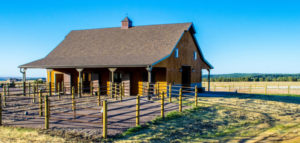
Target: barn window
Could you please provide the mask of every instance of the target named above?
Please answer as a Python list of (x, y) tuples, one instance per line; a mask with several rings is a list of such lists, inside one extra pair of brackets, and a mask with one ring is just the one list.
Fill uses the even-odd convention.
[(175, 51), (175, 58), (178, 58), (179, 57), (178, 48), (176, 48)]
[(194, 60), (197, 60), (197, 53), (198, 52), (194, 51)]

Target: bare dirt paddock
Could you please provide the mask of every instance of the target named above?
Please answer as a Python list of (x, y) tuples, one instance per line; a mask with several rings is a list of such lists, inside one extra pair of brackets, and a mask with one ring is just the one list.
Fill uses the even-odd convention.
[[(67, 132), (79, 134), (83, 136), (95, 138), (102, 136), (102, 106), (98, 106), (98, 101), (97, 96), (91, 96), (87, 95), (81, 98), (76, 98), (76, 108), (75, 119), (74, 116), (74, 112), (72, 109), (72, 101), (71, 96), (61, 96), (61, 99), (57, 96), (50, 97), (50, 130)], [(32, 103), (33, 97), (21, 96), (8, 96), (6, 100), (6, 105), (3, 109), (3, 119), (4, 125), (13, 126), (34, 128), (43, 129), (44, 127), (44, 116), (39, 116), (40, 107), (38, 103), (38, 98), (35, 99), (35, 103)], [(108, 118), (107, 117), (108, 135), (111, 136), (121, 133), (131, 127), (136, 126), (136, 96), (126, 97), (122, 100), (108, 99), (108, 112), (107, 110)], [(160, 116), (161, 110), (161, 105), (160, 101), (150, 101), (145, 97), (140, 97), (140, 123), (143, 124), (152, 120), (157, 116)], [(165, 111), (166, 113), (170, 111), (178, 110), (178, 104), (165, 102)], [(43, 104), (43, 112), (45, 110)]]

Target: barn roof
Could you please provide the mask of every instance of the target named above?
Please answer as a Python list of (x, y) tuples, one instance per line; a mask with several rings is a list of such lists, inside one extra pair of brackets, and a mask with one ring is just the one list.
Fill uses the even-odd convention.
[(178, 24), (167, 24), (159, 25), (139, 26), (135, 26), (128, 29), (121, 29), (121, 27), (84, 30), (77, 30), (71, 31), (59, 45), (44, 58), (19, 66), (22, 68), (77, 68), (100, 67), (144, 67), (152, 64), (162, 59), (171, 53), (173, 49), (176, 45), (182, 34), (186, 30), (192, 30), (192, 23), (180, 23)]

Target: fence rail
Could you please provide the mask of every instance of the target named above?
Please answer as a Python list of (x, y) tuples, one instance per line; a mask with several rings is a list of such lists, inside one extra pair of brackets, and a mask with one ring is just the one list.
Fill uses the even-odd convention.
[[(259, 94), (287, 94), (300, 95), (300, 82), (252, 82), (211, 82), (210, 87), (210, 91), (220, 92), (218, 91), (227, 92), (236, 92), (240, 93)], [(205, 87), (206, 91), (207, 91), (208, 84), (209, 83), (205, 82), (201, 84)]]
[[(117, 124), (124, 123), (124, 128), (127, 128), (146, 123), (143, 118), (152, 115), (165, 117), (165, 113), (176, 110), (182, 112), (184, 109), (191, 108), (198, 105), (198, 99), (197, 86), (190, 87), (188, 86), (177, 86), (169, 84), (151, 83), (142, 84), (139, 88), (140, 93), (136, 97), (126, 96), (125, 84), (119, 83), (110, 83), (110, 86), (103, 86), (90, 84), (90, 87), (86, 86), (80, 87), (83, 89), (79, 91), (76, 87), (69, 83), (60, 84), (46, 83), (28, 83), (11, 86), (8, 84), (0, 88), (1, 94), (0, 99), (0, 125), (13, 125), (15, 124), (27, 126), (35, 124), (39, 127), (42, 126), (46, 129), (56, 126), (89, 126), (102, 129), (102, 134), (103, 138), (106, 138), (110, 130), (114, 130), (111, 126), (115, 125), (120, 128), (122, 127)], [(132, 114), (133, 111), (135, 115)]]

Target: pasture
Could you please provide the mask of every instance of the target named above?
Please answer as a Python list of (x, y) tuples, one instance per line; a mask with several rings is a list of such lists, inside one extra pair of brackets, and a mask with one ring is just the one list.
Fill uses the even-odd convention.
[[(299, 95), (300, 97), (300, 82), (211, 82), (210, 89), (210, 91), (221, 92), (236, 92), (240, 93), (255, 94), (276, 95)], [(205, 87), (206, 92), (208, 88), (208, 83), (203, 81), (202, 86)]]

